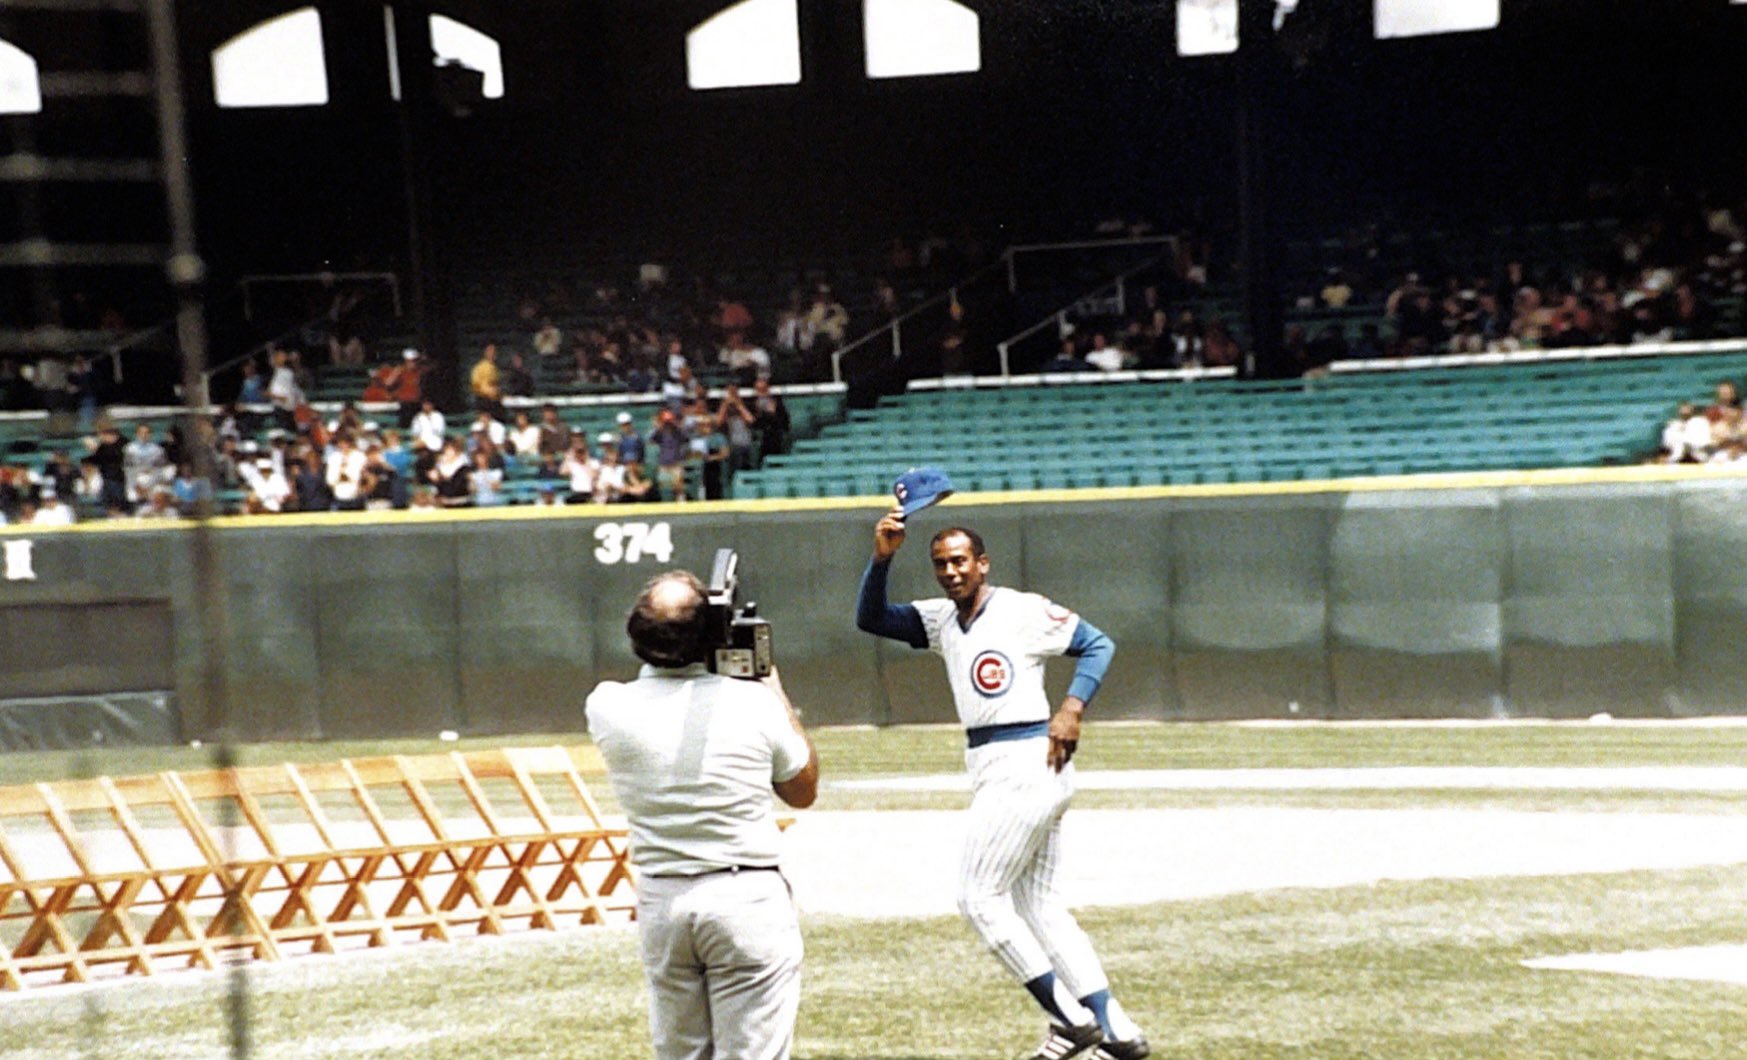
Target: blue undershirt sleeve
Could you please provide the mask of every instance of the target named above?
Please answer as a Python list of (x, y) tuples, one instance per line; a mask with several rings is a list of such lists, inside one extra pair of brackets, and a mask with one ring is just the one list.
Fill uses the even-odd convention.
[(909, 604), (894, 605), (887, 602), (887, 580), (889, 564), (871, 560), (861, 583), (857, 604), (856, 623), (862, 631), (905, 642), (918, 649), (928, 648), (928, 637), (920, 614), (914, 606)]
[(1081, 617), (1065, 654), (1078, 658), (1078, 663), (1066, 694), (1089, 704), (1101, 684), (1115, 650), (1114, 642), (1105, 634)]

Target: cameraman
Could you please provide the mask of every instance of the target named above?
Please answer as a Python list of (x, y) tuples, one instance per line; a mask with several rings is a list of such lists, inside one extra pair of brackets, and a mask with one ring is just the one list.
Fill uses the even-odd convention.
[(633, 651), (646, 664), (632, 683), (602, 682), (587, 698), (589, 732), (605, 760), (613, 788), (630, 821), (631, 860), (638, 877), (637, 919), (650, 998), (650, 1022), (655, 1054), (660, 1060), (715, 1057), (745, 1060), (781, 1060), (789, 1056), (799, 1001), (802, 946), (796, 910), (779, 866), (779, 836), (769, 792), (802, 809), (816, 799), (818, 758), (774, 671), (762, 682), (725, 678), (706, 671), (710, 626), (704, 585), (688, 571), (660, 574), (645, 587), (627, 621)]

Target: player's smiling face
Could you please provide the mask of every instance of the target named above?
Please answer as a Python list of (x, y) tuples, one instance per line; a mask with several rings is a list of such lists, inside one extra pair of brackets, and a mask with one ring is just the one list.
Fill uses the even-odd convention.
[(962, 534), (952, 534), (935, 543), (930, 553), (937, 582), (948, 597), (956, 603), (975, 600), (985, 583), (989, 568), (989, 558), (985, 555), (975, 555), (971, 540)]

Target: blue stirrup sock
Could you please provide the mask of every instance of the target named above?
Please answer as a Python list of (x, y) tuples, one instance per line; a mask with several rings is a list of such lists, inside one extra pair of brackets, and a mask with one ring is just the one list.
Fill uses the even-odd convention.
[(1026, 982), (1024, 986), (1050, 1016), (1063, 1026), (1082, 1026), (1093, 1018), (1093, 1014), (1067, 991), (1057, 980), (1054, 972), (1046, 972)]
[(1091, 1011), (1108, 1039), (1119, 1041), (1128, 1041), (1141, 1036), (1140, 1029), (1127, 1015), (1120, 1004), (1111, 995), (1108, 989), (1102, 989), (1080, 999), (1081, 1004)]

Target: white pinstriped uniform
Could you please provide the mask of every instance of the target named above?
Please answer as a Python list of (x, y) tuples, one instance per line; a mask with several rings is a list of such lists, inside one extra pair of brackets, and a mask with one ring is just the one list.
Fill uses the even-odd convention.
[[(1074, 791), (1072, 764), (1055, 773), (1047, 764), (1047, 736), (986, 743), (965, 753), (973, 794), (958, 881), (959, 908), (1006, 968), (1023, 984), (1052, 970), (1076, 998), (1107, 988), (1107, 979), (1093, 947), (1055, 888), (1061, 820)], [(1079, 622), (1079, 616), (1039, 595), (995, 587), (968, 630), (960, 627), (954, 602), (943, 598), (915, 601), (931, 649), (943, 656), (960, 720), (968, 728), (1049, 720), (1052, 709), (1043, 686), (1044, 659), (1066, 653)]]

